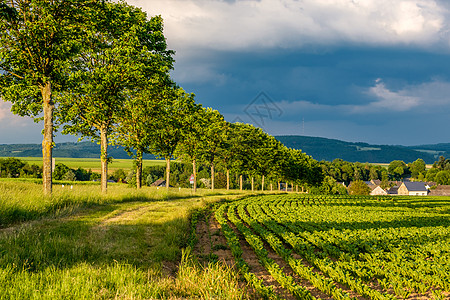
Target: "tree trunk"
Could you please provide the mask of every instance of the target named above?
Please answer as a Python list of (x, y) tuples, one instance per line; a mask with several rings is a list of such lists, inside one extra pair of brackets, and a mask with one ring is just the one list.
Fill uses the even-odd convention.
[(142, 160), (143, 155), (142, 151), (138, 150), (137, 152), (136, 159), (136, 185), (137, 189), (140, 189), (142, 184), (142, 174), (143, 158)]
[(270, 183), (270, 190), (272, 193), (273, 189), (273, 183)]
[(51, 99), (52, 88), (50, 82), (46, 82), (45, 86), (41, 87), (41, 92), (43, 100), (44, 122), (44, 127), (42, 147), (43, 163), (43, 191), (45, 195), (51, 195), (52, 191), (52, 159), (53, 137), (53, 120), (54, 104)]
[(251, 189), (253, 193), (254, 190), (254, 178), (252, 175), (251, 180)]
[(287, 181), (286, 184), (286, 192), (288, 192), (289, 185)]
[(214, 163), (212, 163), (211, 166), (211, 189), (213, 192), (214, 188), (214, 181), (215, 177), (214, 170)]
[(281, 191), (281, 184), (278, 180), (278, 191)]
[(296, 185), (296, 191), (298, 194), (298, 185)]
[(196, 192), (197, 188), (197, 177), (196, 164), (196, 160), (194, 159), (192, 163), (193, 167), (193, 171), (194, 179), (193, 189), (194, 193)]
[(265, 177), (263, 174), (262, 179), (262, 185), (261, 190), (264, 191)]
[(229, 169), (226, 170), (227, 182), (227, 192), (230, 188), (230, 174)]
[(170, 157), (166, 157), (165, 159), (166, 161), (166, 187), (168, 191), (170, 184), (170, 159), (171, 161)]
[(102, 193), (107, 193), (108, 165), (108, 151), (107, 153), (108, 143), (107, 130), (105, 126), (104, 126), (100, 128), (101, 142), (101, 189)]
[(244, 190), (243, 189), (243, 177), (244, 176), (240, 175), (240, 180), (239, 178), (240, 182), (240, 191)]

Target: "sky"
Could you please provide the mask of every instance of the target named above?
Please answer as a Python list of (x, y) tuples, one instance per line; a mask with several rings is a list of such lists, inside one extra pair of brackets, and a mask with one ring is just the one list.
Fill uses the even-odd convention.
[[(306, 135), (377, 144), (413, 145), (450, 142), (450, 39), (450, 2), (442, 0), (201, 0), (126, 0), (129, 4), (141, 7), (149, 16), (160, 15), (164, 18), (164, 32), (169, 48), (176, 51), (173, 79), (188, 92), (195, 93), (197, 102), (220, 111), (227, 121), (251, 123), (274, 135)], [(0, 102), (0, 143), (41, 143), (42, 124), (34, 124), (31, 120), (11, 115), (8, 103)], [(74, 138), (57, 135), (56, 142), (74, 140)]]

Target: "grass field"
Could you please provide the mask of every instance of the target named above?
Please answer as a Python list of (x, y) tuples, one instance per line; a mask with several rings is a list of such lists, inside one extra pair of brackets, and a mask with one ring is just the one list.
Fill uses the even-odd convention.
[[(148, 187), (138, 190), (118, 184), (110, 184), (107, 196), (102, 194), (98, 186), (75, 184), (72, 188), (55, 184), (52, 198), (42, 196), (42, 186), (32, 181), (0, 180), (0, 299), (295, 299), (450, 299), (450, 197), (418, 197), (316, 196), (292, 193), (267, 194), (217, 190), (200, 190), (194, 195), (190, 189), (159, 189)], [(223, 263), (219, 258), (236, 263), (234, 269)], [(210, 222), (208, 231), (196, 223)], [(198, 253), (198, 244), (208, 250)]]
[(139, 191), (119, 185), (110, 185), (108, 195), (102, 195), (96, 187), (76, 185), (71, 189), (55, 186), (52, 198), (41, 197), (41, 185), (26, 182), (2, 181), (0, 185), (0, 299), (196, 299), (245, 299), (247, 293), (235, 271), (221, 264), (211, 263), (206, 266), (199, 266), (189, 249), (194, 237), (191, 223), (193, 214), (197, 215), (208, 206), (219, 201), (241, 197), (242, 193), (234, 192), (201, 190), (195, 195), (188, 189), (159, 190), (147, 187)]
[[(73, 169), (82, 168), (88, 170), (90, 169), (95, 172), (99, 172), (101, 165), (100, 159), (88, 158), (55, 158), (55, 163), (62, 163)], [(113, 159), (112, 163), (108, 164), (109, 171), (113, 172), (115, 170), (120, 169), (129, 170), (133, 168), (133, 159)], [(30, 157), (21, 157), (17, 158), (30, 164), (35, 164), (42, 167), (42, 158)], [(161, 160), (143, 160), (143, 167), (155, 165), (165, 165), (165, 161)]]

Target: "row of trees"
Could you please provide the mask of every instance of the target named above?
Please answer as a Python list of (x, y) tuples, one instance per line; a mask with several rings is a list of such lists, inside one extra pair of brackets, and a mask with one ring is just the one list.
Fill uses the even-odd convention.
[(323, 161), (320, 162), (324, 175), (325, 176), (329, 176), (335, 179), (336, 181), (345, 183), (347, 185), (351, 182), (360, 180), (364, 181), (377, 180), (385, 181), (392, 180), (400, 180), (406, 176), (410, 176), (415, 179), (420, 180), (424, 180), (427, 173), (425, 163), (422, 159), (418, 159), (415, 161), (408, 164), (400, 160), (397, 160), (390, 162), (386, 169), (384, 166), (358, 162), (354, 163), (345, 161), (341, 159), (336, 159), (331, 162)]
[(101, 0), (14, 0), (0, 0), (0, 94), (3, 99), (12, 102), (12, 112), (44, 121), (43, 140), (43, 186), (45, 194), (52, 194), (52, 163), (53, 132), (60, 127), (64, 134), (75, 134), (101, 143), (101, 187), (103, 192), (107, 192), (108, 166), (108, 144), (122, 144), (136, 162), (136, 184), (139, 189), (142, 181), (142, 153), (152, 153), (166, 160), (166, 185), (170, 185), (170, 163), (174, 156), (192, 164), (192, 171), (196, 182), (198, 164), (208, 165), (211, 173), (211, 186), (214, 190), (215, 168), (225, 169), (229, 188), (230, 171), (254, 177), (257, 173), (261, 176), (262, 188), (265, 180), (282, 180), (300, 184), (316, 184), (321, 181), (320, 169), (314, 160), (297, 150), (288, 149), (261, 130), (249, 125), (228, 123), (218, 111), (204, 107), (194, 102), (194, 95), (187, 93), (171, 80), (169, 72), (174, 67), (173, 51), (168, 49), (163, 32), (163, 19), (158, 16), (148, 18), (143, 11), (126, 3)]

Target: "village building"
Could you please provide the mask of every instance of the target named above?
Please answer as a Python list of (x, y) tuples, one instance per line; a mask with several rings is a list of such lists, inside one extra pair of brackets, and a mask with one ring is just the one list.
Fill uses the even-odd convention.
[(423, 182), (403, 182), (398, 189), (398, 195), (403, 195), (420, 196), (424, 196), (428, 195), (428, 190)]
[(395, 186), (391, 187), (391, 188), (387, 190), (387, 194), (390, 195), (398, 195), (398, 192), (399, 186)]
[(429, 196), (450, 196), (450, 185), (440, 185), (435, 188), (436, 189), (431, 190)]
[(371, 191), (370, 195), (387, 195), (388, 193), (383, 189), (379, 186), (376, 187), (376, 188)]

